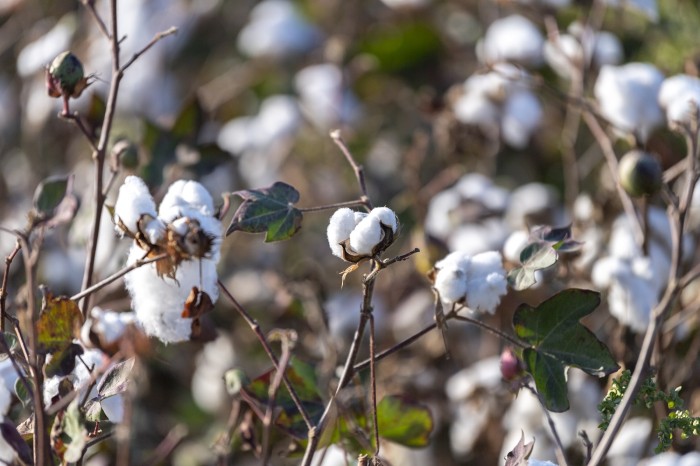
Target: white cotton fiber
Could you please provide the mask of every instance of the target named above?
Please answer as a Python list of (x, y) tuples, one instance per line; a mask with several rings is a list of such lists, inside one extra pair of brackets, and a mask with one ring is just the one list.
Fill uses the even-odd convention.
[(507, 286), (506, 273), (502, 265), (502, 259), (500, 253), (493, 251), (489, 251), (473, 256), (467, 278), (467, 304), (472, 310), (493, 313), (500, 302), (501, 296), (505, 295), (507, 291)]
[(439, 269), (435, 277), (434, 286), (443, 302), (450, 305), (465, 299), (467, 288), (466, 275), (466, 271), (456, 263), (450, 263)]
[(333, 255), (342, 258), (342, 248), (339, 244), (348, 239), (356, 224), (356, 212), (354, 212), (348, 208), (340, 208), (331, 216), (327, 230), (327, 239)]
[[(114, 212), (115, 216), (115, 220), (119, 218), (127, 230), (134, 234), (138, 233), (138, 223), (142, 216), (147, 215), (155, 218), (157, 215), (154, 201), (145, 184), (138, 176), (128, 176), (120, 188)], [(124, 233), (118, 225), (115, 230), (121, 235)]]
[(159, 209), (159, 216), (166, 222), (170, 222), (175, 218), (179, 216), (189, 216), (192, 210), (196, 211), (205, 216), (214, 216), (214, 210), (212, 196), (208, 192), (200, 183), (193, 181), (178, 180), (171, 185), (161, 203)]
[(381, 228), (379, 218), (370, 214), (359, 222), (350, 234), (350, 246), (352, 250), (361, 255), (371, 255), (374, 248), (383, 238), (383, 232)]

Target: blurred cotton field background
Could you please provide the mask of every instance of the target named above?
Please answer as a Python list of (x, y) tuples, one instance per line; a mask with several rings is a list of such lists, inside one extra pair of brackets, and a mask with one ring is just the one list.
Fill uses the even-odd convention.
[[(418, 246), (422, 252), (386, 271), (377, 282), (374, 306), (378, 349), (389, 347), (433, 322), (434, 297), (426, 273), (450, 252), (471, 256), (498, 250), (506, 270), (516, 266), (534, 225), (571, 226), (582, 249), (562, 256), (560, 268), (538, 272), (538, 285), (524, 292), (506, 291), (504, 282), (492, 284), (500, 301), (479, 318), (509, 332), (514, 309), (520, 302), (536, 303), (569, 286), (603, 290), (603, 305), (585, 324), (610, 347), (617, 361), (631, 364), (653, 307), (665, 287), (670, 265), (670, 228), (659, 197), (649, 198), (649, 242), (639, 248), (599, 143), (574, 109), (583, 101), (598, 113), (618, 157), (637, 146), (655, 154), (664, 170), (674, 166), (686, 153), (684, 138), (672, 130), (689, 120), (689, 102), (700, 103), (699, 6), (691, 0), (520, 0), (406, 0), (320, 1), (118, 0), (123, 58), (132, 56), (161, 31), (177, 26), (177, 34), (163, 39), (126, 72), (119, 95), (112, 145), (126, 144), (107, 204), (114, 205), (126, 175), (140, 175), (158, 205), (173, 182), (185, 178), (199, 181), (220, 207), (222, 193), (286, 182), (301, 191), (300, 207), (355, 200), (360, 193), (352, 170), (328, 134), (337, 127), (364, 170), (373, 205), (390, 207), (399, 216), (399, 236), (388, 252), (394, 256)], [(71, 174), (80, 206), (75, 220), (47, 234), (37, 276), (56, 296), (80, 291), (93, 207), (91, 149), (75, 126), (57, 117), (61, 103), (47, 96), (43, 68), (62, 51), (71, 50), (93, 76), (91, 86), (70, 107), (86, 117), (87, 131), (98, 132), (111, 68), (109, 48), (87, 9), (74, 1), (0, 0), (0, 225), (6, 228), (24, 227), (36, 185), (45, 177)], [(440, 332), (433, 332), (377, 365), (380, 393), (409, 393), (430, 407), (435, 425), (430, 446), (419, 450), (386, 444), (381, 452), (392, 464), (499, 465), (521, 436), (536, 439), (533, 458), (556, 461), (553, 441), (541, 407), (531, 393), (522, 390), (517, 399), (502, 379), (498, 361), (504, 343), (475, 328), (452, 322), (447, 332), (448, 360)], [(295, 328), (300, 338), (294, 354), (315, 366), (320, 381), (329, 380), (343, 361), (359, 318), (361, 272), (348, 275), (342, 288), (340, 273), (347, 267), (329, 250), (325, 231), (332, 212), (306, 213), (301, 232), (288, 242), (265, 244), (262, 237), (237, 232), (217, 243), (218, 277), (264, 328)], [(178, 442), (166, 463), (180, 465), (213, 464), (217, 439), (226, 428), (231, 401), (221, 379), (226, 370), (239, 366), (253, 379), (271, 366), (252, 332), (221, 298), (211, 314), (212, 341), (166, 344), (144, 337), (137, 349), (144, 363), (131, 388), (131, 450), (139, 465), (170, 432)], [(700, 414), (698, 285), (687, 287), (659, 342), (667, 355), (657, 368), (664, 388), (684, 387), (680, 393), (691, 413)], [(553, 417), (569, 456), (580, 461), (586, 451), (577, 433), (584, 429), (594, 441), (600, 419), (596, 407), (606, 392), (605, 382), (571, 369), (568, 380), (572, 410)], [(674, 453), (652, 459), (654, 418), (641, 410), (625, 425), (610, 453), (608, 465), (699, 465), (693, 440), (677, 440)], [(88, 324), (105, 347), (134, 325), (131, 302), (121, 279), (97, 293)], [(106, 214), (97, 250), (98, 281), (126, 265), (132, 241), (119, 238)], [(685, 263), (694, 263), (700, 225), (700, 193), (689, 222)], [(84, 464), (111, 464), (115, 444), (105, 441)], [(11, 271), (8, 301), (12, 303), (23, 280), (18, 260)], [(345, 465), (344, 451), (331, 446), (320, 465)], [(237, 440), (233, 464), (259, 464)], [(0, 234), (0, 257), (7, 257), (16, 243), (13, 236)], [(14, 384), (12, 367), (0, 361), (0, 379)], [(115, 403), (109, 419), (121, 423), (123, 406)], [(272, 464), (296, 464), (276, 450)], [(96, 10), (108, 18), (105, 1), (96, 0)]]

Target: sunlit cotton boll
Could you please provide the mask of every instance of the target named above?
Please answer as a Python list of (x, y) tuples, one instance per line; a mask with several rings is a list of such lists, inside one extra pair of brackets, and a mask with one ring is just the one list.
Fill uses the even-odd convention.
[(696, 77), (687, 75), (677, 75), (663, 80), (658, 97), (658, 102), (665, 111), (667, 120), (670, 124), (674, 122), (678, 122), (690, 124), (692, 114), (697, 111), (700, 104), (700, 79)]
[(196, 360), (195, 371), (192, 377), (191, 385), (193, 398), (199, 407), (211, 413), (215, 413), (224, 406), (224, 402), (228, 400), (223, 377), (225, 371), (233, 367), (235, 363), (236, 357), (232, 341), (226, 336), (220, 335), (217, 339), (206, 344), (198, 355)]
[[(135, 235), (139, 230), (138, 225), (139, 220), (146, 215), (154, 218), (157, 216), (155, 204), (147, 187), (141, 178), (134, 176), (128, 176), (120, 188), (114, 211), (115, 219), (119, 219), (127, 230)], [(123, 236), (124, 232), (118, 224), (115, 226), (117, 233)]]
[(505, 295), (507, 291), (507, 286), (506, 273), (502, 265), (502, 259), (500, 253), (493, 251), (483, 252), (472, 257), (467, 278), (467, 304), (472, 310), (493, 313), (500, 302), (501, 296)]
[(349, 239), (351, 233), (357, 225), (368, 214), (360, 212), (355, 212), (348, 208), (340, 208), (331, 216), (327, 230), (327, 239), (333, 255), (342, 258), (343, 254), (341, 243)]
[(380, 207), (374, 209), (365, 217), (359, 222), (350, 234), (349, 239), (350, 248), (359, 255), (371, 255), (374, 249), (384, 238), (385, 233), (381, 227), (388, 227), (395, 234), (397, 230), (397, 221), (396, 216), (393, 211), (385, 207)]
[(539, 30), (534, 24), (524, 17), (519, 15), (513, 15), (495, 21), (490, 25), (484, 37), (477, 45), (477, 54), (481, 62), (489, 64), (500, 62), (513, 62), (528, 66), (537, 66), (542, 63), (544, 38)]
[(267, 0), (260, 3), (251, 11), (249, 23), (242, 29), (238, 37), (237, 43), (239, 50), (250, 57), (259, 57), (264, 56), (276, 58), (284, 58), (292, 54), (298, 54), (311, 50), (319, 41), (321, 36), (318, 30), (301, 16), (292, 2), (284, 0)]
[(657, 98), (664, 76), (655, 66), (645, 63), (631, 63), (620, 66), (602, 66), (594, 88), (594, 93), (602, 115), (606, 118), (620, 131), (627, 134), (633, 134), (643, 142), (647, 140), (653, 129), (664, 123), (664, 115), (658, 102)]

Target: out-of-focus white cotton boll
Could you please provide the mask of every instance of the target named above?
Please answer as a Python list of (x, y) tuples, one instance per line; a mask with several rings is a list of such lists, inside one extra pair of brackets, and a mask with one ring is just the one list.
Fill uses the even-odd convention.
[[(84, 352), (80, 357), (82, 361), (78, 361), (75, 366), (69, 377), (75, 388), (84, 393), (87, 386), (91, 380), (91, 372), (93, 368), (104, 373), (105, 366), (110, 360), (100, 349), (84, 348)], [(44, 384), (43, 397), (45, 406), (50, 406), (52, 398), (58, 394), (59, 383), (62, 378), (61, 376), (55, 376), (46, 379)]]
[(649, 18), (653, 22), (657, 22), (659, 18), (658, 8), (656, 0), (604, 0), (604, 3), (610, 6), (620, 8), (626, 8), (640, 12)]
[(294, 135), (299, 127), (301, 122), (301, 116), (297, 102), (292, 96), (286, 95), (275, 95), (267, 98), (262, 102), (257, 118), (257, 124), (258, 134), (255, 136), (258, 140), (258, 147), (262, 148), (280, 139)]
[[(425, 228), (426, 232), (439, 238), (443, 239), (448, 237), (453, 230), (454, 226), (450, 218), (450, 212), (458, 207), (461, 202), (461, 196), (456, 190), (448, 189), (435, 194), (429, 202), (425, 223)], [(700, 224), (700, 189), (698, 189), (697, 215), (698, 219), (698, 224)]]
[[(155, 205), (146, 185), (139, 177), (133, 176), (128, 176), (120, 188), (114, 211), (115, 215), (131, 233), (138, 233), (138, 223), (142, 216), (148, 215), (154, 218), (157, 216)], [(119, 234), (124, 234), (119, 226), (115, 226), (116, 230)]]
[(484, 252), (489, 250), (500, 249), (507, 236), (508, 232), (506, 226), (500, 218), (489, 218), (479, 223), (469, 223), (456, 226), (450, 235), (447, 241), (448, 247), (452, 250), (461, 250), (472, 255)]
[(223, 149), (235, 155), (239, 155), (255, 146), (255, 139), (257, 118), (253, 116), (242, 116), (229, 121), (222, 126), (217, 137), (217, 144)]
[[(639, 463), (639, 466), (679, 466), (679, 464), (681, 457), (678, 453), (672, 452), (663, 452), (650, 458), (643, 460)], [(695, 466), (700, 465), (700, 460), (696, 463), (691, 463)]]
[(223, 377), (225, 372), (234, 366), (236, 357), (232, 341), (226, 336), (220, 335), (213, 341), (206, 344), (196, 358), (196, 368), (192, 378), (191, 386), (193, 398), (197, 405), (208, 412), (215, 413), (223, 408), (228, 398)]
[(317, 126), (321, 128), (330, 128), (340, 124), (350, 123), (356, 119), (359, 114), (359, 105), (354, 95), (345, 87), (342, 70), (334, 64), (326, 63), (306, 67), (297, 73), (294, 80), (296, 89), (300, 96), (301, 106), (306, 116)]
[[(511, 193), (505, 217), (508, 224), (514, 229), (523, 229), (529, 227), (528, 217), (535, 215), (544, 215), (553, 210), (558, 203), (558, 196), (556, 190), (551, 186), (540, 183), (528, 183), (517, 188)], [(557, 219), (551, 219), (546, 223), (555, 224)]]
[[(638, 442), (640, 438), (648, 438), (652, 430), (652, 422), (649, 418), (634, 417), (627, 420), (623, 425), (613, 442), (608, 453), (609, 461), (610, 464), (638, 464), (638, 460), (645, 454), (646, 443), (642, 442)], [(625, 463), (620, 463), (621, 459), (629, 461)]]
[(542, 61), (543, 36), (537, 27), (525, 17), (518, 15), (513, 15), (495, 21), (490, 25), (484, 37), (477, 46), (477, 53), (481, 63), (514, 62), (525, 65), (536, 66), (540, 65)]
[(74, 13), (70, 13), (65, 15), (45, 34), (36, 40), (26, 45), (20, 52), (17, 59), (17, 71), (20, 76), (25, 77), (31, 76), (39, 71), (48, 64), (60, 53), (70, 48), (70, 42), (72, 37), (77, 29), (77, 21)]
[(550, 461), (545, 461), (534, 459), (528, 459), (527, 461), (527, 465), (530, 466), (558, 466), (557, 464), (553, 463)]
[(356, 221), (355, 212), (348, 208), (340, 208), (331, 216), (327, 230), (327, 239), (333, 255), (342, 258), (343, 252), (340, 243), (350, 238), (350, 234), (356, 225)]
[(497, 126), (500, 119), (500, 112), (499, 107), (492, 102), (488, 97), (474, 92), (467, 92), (458, 98), (453, 105), (453, 109), (456, 119), (462, 123), (472, 125), (478, 125), (486, 127)]
[(505, 242), (503, 248), (503, 255), (506, 260), (513, 263), (518, 264), (520, 263), (520, 255), (523, 250), (528, 244), (530, 235), (526, 230), (517, 230), (512, 232)]
[(620, 66), (602, 66), (594, 88), (594, 93), (602, 115), (606, 118), (620, 131), (640, 137), (643, 142), (647, 140), (653, 129), (663, 123), (664, 115), (656, 99), (665, 76), (653, 65), (644, 63), (630, 63)]
[(661, 106), (666, 112), (666, 118), (669, 123), (675, 122), (690, 123), (692, 112), (696, 111), (699, 104), (700, 106), (700, 79), (696, 77), (687, 75), (677, 75), (663, 80), (658, 97), (658, 101)]
[(497, 211), (503, 210), (506, 206), (509, 195), (508, 191), (494, 184), (492, 180), (486, 176), (476, 173), (470, 173), (459, 179), (454, 188), (463, 198), (481, 203), (486, 207), (492, 210)]
[(244, 26), (238, 37), (237, 44), (239, 49), (245, 54), (252, 57), (266, 56), (276, 58), (284, 58), (289, 55), (303, 53), (314, 47), (320, 39), (320, 34), (316, 28), (302, 17), (291, 2), (284, 0), (266, 0), (256, 5), (251, 12), (249, 23)]
[(550, 67), (561, 76), (565, 78), (570, 78), (575, 71), (577, 66), (582, 62), (584, 58), (583, 49), (578, 39), (569, 34), (562, 34), (552, 41), (545, 41), (543, 51), (545, 60)]
[(526, 147), (533, 132), (539, 126), (543, 113), (542, 107), (535, 95), (528, 91), (523, 90), (511, 94), (506, 101), (504, 106), (501, 127), (503, 138), (507, 143), (515, 148), (520, 149)]
[(100, 335), (107, 344), (111, 343), (119, 339), (123, 334), (127, 327), (135, 321), (135, 317), (133, 313), (129, 312), (116, 312), (109, 310), (105, 310), (96, 306), (90, 311), (90, 317), (84, 325), (90, 325), (94, 331)]
[(610, 32), (606, 31), (600, 31), (595, 34), (595, 38), (593, 54), (593, 62), (597, 67), (601, 67), (605, 65), (616, 65), (622, 62), (624, 55), (623, 47), (617, 36)]

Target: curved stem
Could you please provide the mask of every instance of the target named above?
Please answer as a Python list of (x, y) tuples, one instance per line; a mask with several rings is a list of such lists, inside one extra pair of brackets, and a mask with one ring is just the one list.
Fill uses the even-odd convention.
[(502, 331), (483, 322), (466, 316), (456, 315), (449, 315), (445, 317), (448, 319), (452, 318), (461, 321), (466, 322), (479, 327), (495, 335), (513, 345), (522, 348), (528, 348), (528, 345), (518, 340)]

